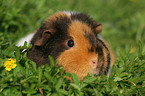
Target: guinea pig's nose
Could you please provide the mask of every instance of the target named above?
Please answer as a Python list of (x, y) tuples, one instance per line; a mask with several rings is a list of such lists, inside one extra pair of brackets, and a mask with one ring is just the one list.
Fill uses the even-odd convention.
[(95, 68), (97, 67), (97, 60), (92, 60), (91, 63), (94, 69)]

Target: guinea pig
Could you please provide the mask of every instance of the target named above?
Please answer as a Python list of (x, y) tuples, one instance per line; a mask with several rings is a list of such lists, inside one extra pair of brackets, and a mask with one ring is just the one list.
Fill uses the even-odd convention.
[(48, 63), (49, 65), (49, 60), (48, 55), (50, 55), (54, 57), (56, 61), (58, 61), (57, 65), (55, 66), (59, 66), (62, 65), (64, 70), (67, 72), (72, 73), (76, 73), (79, 79), (79, 80), (83, 80), (84, 77), (89, 73), (93, 73), (94, 75), (105, 74), (109, 76), (112, 67), (115, 60), (114, 59), (114, 55), (107, 42), (102, 39), (99, 34), (102, 30), (102, 24), (99, 23), (93, 20), (86, 14), (78, 12), (58, 12), (47, 19), (35, 33), (32, 33), (27, 36), (21, 40), (20, 40), (18, 45), (24, 41), (25, 41), (29, 40), (32, 45), (32, 47), (28, 54), (28, 58), (33, 61), (39, 66), (39, 65)]

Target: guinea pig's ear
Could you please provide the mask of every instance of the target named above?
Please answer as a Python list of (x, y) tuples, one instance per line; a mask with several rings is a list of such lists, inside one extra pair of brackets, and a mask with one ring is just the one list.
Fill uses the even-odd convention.
[(102, 28), (103, 28), (101, 23), (94, 23), (94, 25), (96, 29), (97, 34), (100, 34), (98, 33), (102, 32)]
[(49, 37), (50, 39), (51, 34), (52, 34), (56, 31), (53, 29), (47, 29), (49, 30), (45, 30), (42, 34), (42, 38), (38, 40), (34, 43), (34, 45), (39, 46), (40, 46), (46, 43), (48, 39)]

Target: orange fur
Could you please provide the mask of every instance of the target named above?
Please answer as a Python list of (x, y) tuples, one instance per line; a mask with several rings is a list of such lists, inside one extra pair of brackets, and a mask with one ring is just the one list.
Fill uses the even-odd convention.
[(76, 21), (74, 22), (70, 25), (70, 26), (68, 30), (70, 36), (72, 36), (74, 40), (75, 44), (74, 48), (69, 49), (62, 53), (61, 54), (58, 58), (57, 60), (59, 60), (59, 65), (63, 65), (64, 66), (64, 70), (66, 70), (66, 72), (75, 73), (77, 74), (81, 81), (88, 73), (93, 73), (93, 72), (95, 69), (91, 63), (92, 60), (98, 61), (98, 53), (97, 55), (94, 51), (93, 53), (88, 52), (88, 49), (92, 48), (91, 47), (90, 43), (89, 42), (84, 36), (85, 35), (83, 31), (84, 29), (88, 31), (89, 32), (91, 32), (91, 30), (86, 24)]

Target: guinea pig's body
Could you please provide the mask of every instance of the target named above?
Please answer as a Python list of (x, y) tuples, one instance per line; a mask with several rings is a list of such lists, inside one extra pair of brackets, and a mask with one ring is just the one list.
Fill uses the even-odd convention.
[(42, 64), (48, 63), (49, 65), (49, 60), (48, 55), (50, 55), (54, 57), (57, 62), (58, 60), (57, 66), (63, 65), (64, 69), (66, 72), (75, 73), (77, 74), (80, 80), (82, 80), (88, 73), (92, 73), (96, 75), (102, 74), (102, 73), (107, 75), (108, 76), (109, 76), (110, 70), (114, 62), (114, 57), (112, 52), (107, 43), (101, 38), (100, 38), (99, 34), (102, 30), (102, 26), (101, 24), (94, 21), (85, 14), (81, 13), (73, 12), (60, 12), (53, 15), (45, 22), (42, 25), (37, 31), (36, 33), (33, 33), (34, 35), (32, 39), (31, 40), (32, 48), (28, 54), (28, 58), (35, 62), (38, 66)]

